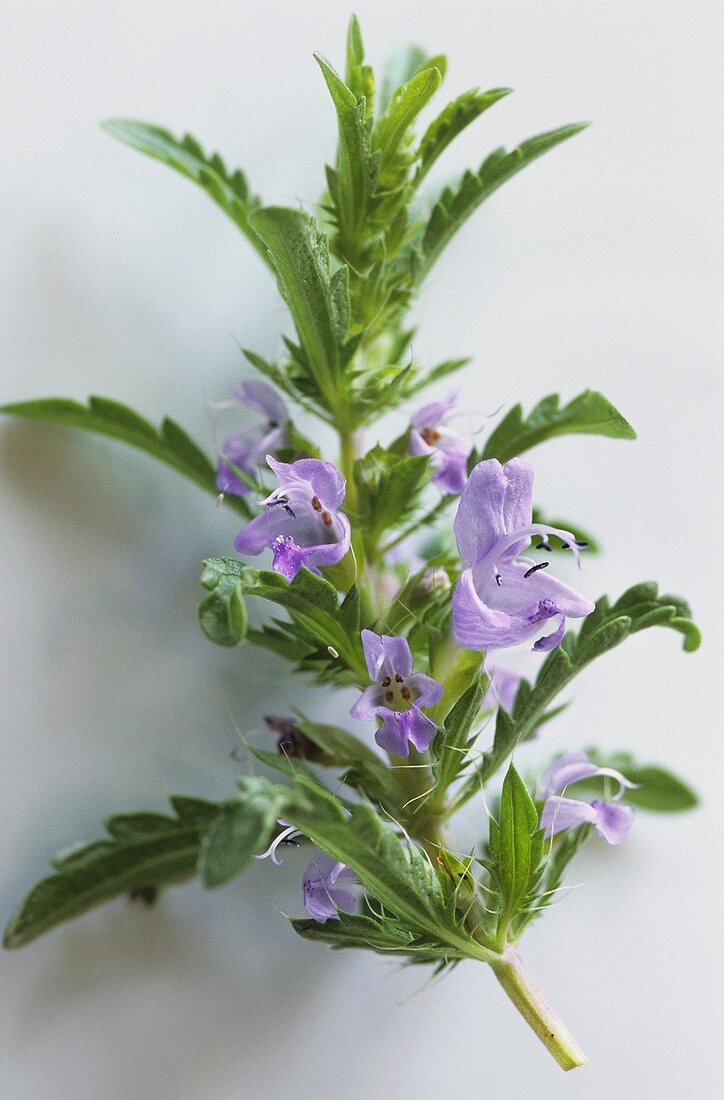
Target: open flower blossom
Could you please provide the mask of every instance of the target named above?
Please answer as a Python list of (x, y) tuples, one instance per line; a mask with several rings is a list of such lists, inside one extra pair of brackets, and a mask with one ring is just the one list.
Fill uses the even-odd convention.
[(254, 857), (261, 860), (269, 858), (274, 865), (281, 866), (284, 864), (284, 860), (277, 855), (277, 850), (280, 845), (287, 844), (298, 846), (295, 839), (303, 833), (282, 819), (278, 819), (277, 823), (283, 827), (282, 832), (277, 835), (271, 843), (265, 852)]
[(546, 536), (553, 535), (563, 540), (577, 558), (581, 547), (571, 532), (532, 522), (533, 467), (526, 459), (516, 458), (502, 466), (496, 459), (489, 459), (475, 466), (462, 494), (454, 526), (459, 552), (467, 567), (462, 573), (453, 597), (453, 630), (457, 644), (479, 650), (503, 648), (520, 643), (539, 631), (548, 620), (553, 620), (554, 630), (538, 639), (532, 649), (539, 651), (553, 650), (563, 638), (566, 617), (582, 617), (592, 613), (595, 605), (587, 598), (544, 571), (550, 563), (534, 561), (521, 555), (534, 535), (543, 536), (539, 547), (549, 549)]
[[(538, 800), (544, 801), (540, 822), (547, 838), (582, 824), (592, 824), (600, 836), (610, 844), (620, 844), (627, 836), (635, 815), (635, 808), (619, 803), (625, 789), (638, 787), (616, 770), (598, 766), (591, 762), (585, 753), (568, 753), (556, 759), (541, 775), (537, 795)], [(593, 799), (590, 803), (561, 796), (557, 793), (573, 783), (596, 776), (606, 776), (618, 783), (618, 790), (610, 803)]]
[(430, 454), (434, 472), (432, 479), (445, 493), (461, 494), (467, 479), (467, 460), (472, 450), (472, 444), (461, 435), (448, 428), (446, 424), (457, 402), (459, 391), (452, 391), (444, 401), (432, 402), (422, 407), (412, 416), (409, 448), (412, 455)]
[(338, 909), (351, 910), (355, 907), (355, 897), (347, 887), (358, 884), (357, 877), (353, 870), (343, 863), (322, 855), (316, 855), (310, 863), (305, 872), (303, 882), (303, 890), (304, 906), (312, 918), (319, 923), (324, 923), (329, 919), (339, 919)]
[(216, 486), (222, 492), (241, 496), (250, 492), (250, 488), (238, 475), (236, 471), (240, 470), (252, 477), (256, 477), (259, 463), (264, 456), (278, 450), (286, 444), (289, 415), (285, 403), (272, 387), (261, 380), (249, 379), (233, 390), (233, 400), (218, 407), (222, 408), (242, 404), (260, 413), (263, 418), (260, 422), (242, 427), (231, 434), (224, 440), (217, 465)]
[(291, 464), (280, 462), (267, 454), (267, 463), (278, 478), (279, 486), (261, 504), (264, 510), (241, 530), (234, 541), (235, 549), (243, 554), (258, 555), (267, 547), (273, 550), (273, 568), (291, 581), (303, 566), (316, 573), (320, 572), (319, 567), (338, 563), (348, 552), (350, 544), (350, 525), (346, 516), (339, 511), (345, 496), (345, 479), (333, 463), (315, 459), (301, 459)]
[(379, 635), (369, 630), (362, 630), (361, 635), (366, 663), (372, 684), (364, 690), (350, 711), (351, 716), (358, 719), (383, 718), (382, 724), (375, 734), (375, 740), (382, 749), (400, 756), (408, 756), (410, 742), (421, 752), (428, 748), (436, 733), (436, 724), (421, 712), (420, 708), (434, 705), (441, 697), (444, 691), (443, 685), (424, 673), (413, 673), (413, 660), (407, 639), (402, 636)]

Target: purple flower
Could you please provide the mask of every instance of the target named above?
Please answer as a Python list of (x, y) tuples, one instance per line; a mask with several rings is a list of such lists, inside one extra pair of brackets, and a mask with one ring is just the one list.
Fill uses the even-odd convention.
[[(620, 844), (627, 836), (635, 815), (634, 807), (619, 803), (625, 788), (637, 787), (616, 770), (597, 766), (591, 762), (585, 753), (568, 753), (558, 758), (545, 770), (540, 778), (537, 796), (539, 801), (545, 800), (540, 819), (546, 838), (582, 824), (592, 824), (600, 836), (611, 844)], [(619, 784), (618, 791), (611, 802), (594, 800), (590, 803), (560, 796), (556, 793), (577, 781), (595, 776), (608, 776)]]
[(315, 459), (302, 459), (290, 464), (279, 462), (267, 454), (267, 462), (279, 480), (279, 486), (262, 503), (264, 511), (241, 530), (234, 541), (235, 548), (242, 554), (258, 555), (266, 548), (273, 549), (273, 568), (291, 581), (303, 565), (318, 574), (319, 567), (338, 563), (346, 554), (350, 545), (350, 526), (346, 516), (339, 511), (345, 496), (345, 481), (339, 470), (331, 463)]
[(295, 842), (297, 837), (302, 835), (301, 831), (282, 819), (278, 819), (277, 823), (283, 827), (282, 833), (278, 834), (264, 853), (254, 856), (258, 859), (263, 859), (270, 858), (272, 863), (278, 866), (282, 866), (284, 862), (283, 859), (277, 856), (277, 848), (283, 844), (290, 844), (298, 847)]
[(235, 473), (235, 468), (255, 478), (259, 463), (263, 456), (284, 446), (287, 441), (286, 427), (289, 417), (283, 400), (272, 387), (263, 381), (252, 379), (243, 382), (241, 386), (233, 390), (234, 400), (227, 404), (234, 405), (243, 404), (260, 413), (264, 419), (260, 422), (238, 429), (224, 440), (217, 467), (216, 484), (219, 491), (241, 496), (250, 492), (250, 487)]
[(362, 630), (361, 634), (366, 662), (372, 684), (364, 690), (350, 711), (351, 716), (358, 719), (383, 718), (383, 723), (375, 734), (376, 743), (385, 750), (400, 756), (409, 756), (409, 741), (420, 751), (426, 750), (435, 736), (437, 726), (418, 708), (435, 704), (441, 697), (444, 691), (443, 685), (426, 674), (412, 672), (413, 664), (411, 652), (406, 637), (379, 635), (369, 630)]
[(512, 669), (488, 662), (485, 669), (489, 677), (489, 681), (482, 705), (484, 709), (492, 709), (500, 705), (509, 713), (512, 713), (515, 700), (523, 676)]
[(314, 920), (323, 924), (329, 919), (339, 919), (338, 909), (353, 910), (355, 903), (354, 896), (347, 887), (357, 884), (356, 874), (345, 864), (318, 854), (310, 863), (304, 875), (303, 885), (304, 905), (307, 911)]
[(463, 490), (467, 477), (467, 460), (472, 450), (472, 444), (459, 434), (446, 427), (446, 423), (457, 401), (459, 391), (452, 391), (446, 400), (427, 404), (416, 412), (411, 419), (410, 450), (411, 455), (429, 454), (435, 472), (432, 479), (445, 493), (460, 494)]
[(547, 549), (547, 535), (552, 534), (562, 539), (578, 559), (579, 546), (571, 532), (532, 522), (533, 467), (526, 459), (515, 458), (503, 466), (494, 458), (475, 465), (462, 495), (454, 525), (459, 552), (467, 566), (461, 575), (453, 597), (453, 631), (459, 645), (478, 650), (502, 648), (518, 644), (536, 633), (544, 622), (554, 619), (555, 629), (535, 642), (533, 650), (547, 651), (556, 647), (563, 638), (566, 617), (581, 617), (592, 613), (595, 605), (587, 598), (543, 571), (549, 564), (521, 556), (533, 535), (543, 536), (540, 546)]

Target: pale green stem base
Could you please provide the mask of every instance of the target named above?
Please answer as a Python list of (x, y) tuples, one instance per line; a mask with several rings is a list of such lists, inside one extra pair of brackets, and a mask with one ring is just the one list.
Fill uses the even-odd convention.
[(587, 1058), (568, 1030), (550, 1006), (515, 951), (508, 946), (502, 957), (502, 965), (493, 967), (500, 984), (512, 1002), (542, 1042), (564, 1070), (571, 1070), (587, 1063)]

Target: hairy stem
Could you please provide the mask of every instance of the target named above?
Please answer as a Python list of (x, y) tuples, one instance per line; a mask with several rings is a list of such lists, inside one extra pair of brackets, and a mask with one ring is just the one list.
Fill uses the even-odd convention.
[(550, 1006), (524, 965), (520, 957), (512, 947), (507, 947), (501, 958), (501, 964), (493, 966), (497, 979), (509, 998), (544, 1045), (564, 1070), (570, 1070), (585, 1065), (587, 1058), (566, 1027)]

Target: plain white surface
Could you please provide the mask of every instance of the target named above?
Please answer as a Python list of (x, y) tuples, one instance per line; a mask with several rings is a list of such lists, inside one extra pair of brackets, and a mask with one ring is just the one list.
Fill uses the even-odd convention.
[[(169, 893), (153, 912), (117, 903), (0, 960), (2, 968), (0, 1095), (11, 1100), (214, 1100), (341, 1096), (367, 1100), (535, 1094), (539, 1097), (719, 1096), (720, 923), (721, 752), (716, 703), (721, 627), (720, 388), (717, 384), (720, 220), (716, 209), (718, 16), (713, 2), (411, 4), (357, 3), (372, 59), (412, 37), (451, 58), (446, 91), (511, 84), (517, 91), (459, 139), (436, 179), (476, 163), (492, 148), (583, 116), (596, 125), (528, 170), (488, 202), (449, 250), (422, 297), (417, 351), (430, 363), (452, 354), (475, 354), (464, 382), (466, 403), (484, 412), (522, 396), (528, 406), (553, 389), (569, 397), (589, 385), (602, 390), (639, 429), (638, 443), (563, 438), (535, 452), (540, 503), (597, 531), (606, 547), (577, 580), (592, 596), (650, 577), (690, 598), (706, 636), (701, 653), (687, 657), (671, 632), (649, 631), (610, 655), (576, 684), (574, 705), (547, 731), (542, 753), (592, 742), (670, 763), (699, 787), (704, 809), (675, 819), (641, 815), (622, 849), (595, 848), (574, 874), (580, 887), (526, 938), (523, 954), (590, 1057), (589, 1067), (564, 1078), (507, 1003), (487, 970), (469, 963), (423, 992), (423, 976), (357, 953), (335, 955), (295, 939), (273, 906), (297, 913), (299, 861), (287, 876), (264, 864), (216, 895), (191, 886)], [(120, 398), (155, 419), (168, 412), (211, 446), (206, 400), (222, 397), (241, 369), (235, 341), (274, 355), (285, 315), (268, 274), (240, 235), (196, 188), (102, 135), (97, 120), (123, 114), (189, 130), (244, 168), (267, 201), (311, 202), (321, 186), (321, 161), (331, 157), (335, 124), (311, 50), (341, 61), (346, 5), (68, 1), (61, 6), (29, 0), (4, 18), (2, 60), (0, 399), (96, 392)], [(171, 790), (220, 798), (233, 788), (233, 720), (246, 729), (307, 694), (272, 658), (248, 649), (223, 652), (206, 643), (195, 624), (199, 559), (228, 550), (235, 521), (175, 475), (109, 442), (8, 422), (0, 427), (2, 604), (2, 916), (45, 870), (51, 850), (97, 834), (102, 817), (117, 809), (160, 808)]]

